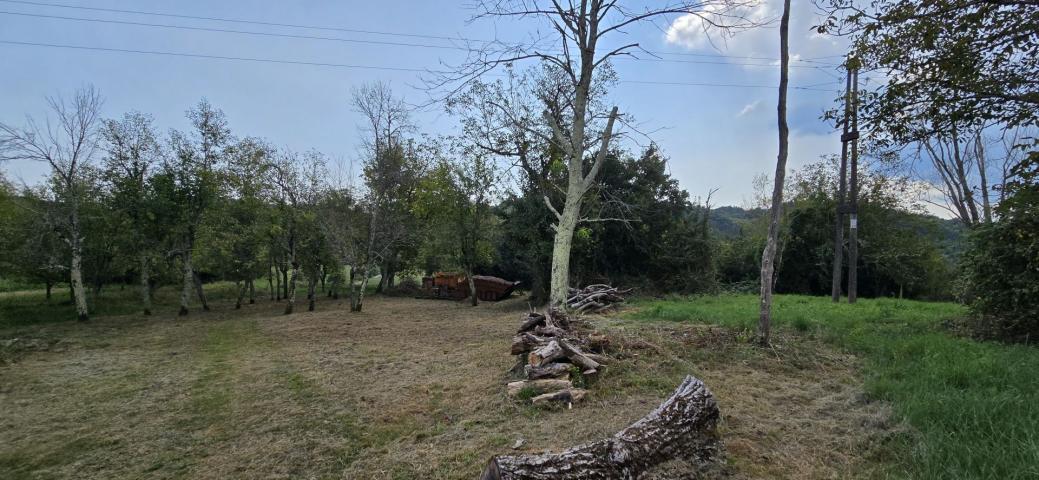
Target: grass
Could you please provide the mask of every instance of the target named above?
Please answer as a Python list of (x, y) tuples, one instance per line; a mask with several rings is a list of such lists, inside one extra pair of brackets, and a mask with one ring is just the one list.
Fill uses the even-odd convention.
[[(774, 323), (778, 330), (798, 332), (797, 337), (787, 343), (815, 337), (862, 357), (866, 392), (871, 399), (890, 402), (897, 418), (912, 427), (906, 433), (892, 437), (879, 453), (890, 466), (878, 472), (879, 477), (935, 479), (944, 478), (990, 478), (1013, 479), (1039, 478), (1039, 350), (1033, 347), (980, 342), (951, 335), (946, 329), (947, 322), (965, 314), (961, 306), (945, 303), (930, 303), (889, 299), (860, 300), (856, 305), (831, 303), (829, 298), (781, 295), (775, 298)], [(720, 324), (731, 329), (744, 338), (750, 337), (757, 323), (758, 301), (756, 296), (735, 295), (640, 301), (628, 317), (640, 321)], [(778, 354), (783, 355), (784, 344), (778, 344)]]

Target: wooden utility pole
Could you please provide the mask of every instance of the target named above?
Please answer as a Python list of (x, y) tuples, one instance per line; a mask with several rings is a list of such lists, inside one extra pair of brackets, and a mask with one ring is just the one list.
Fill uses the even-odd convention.
[(844, 99), (844, 116), (841, 120), (842, 126), (842, 133), (841, 138), (842, 148), (839, 172), (839, 181), (837, 197), (832, 278), (832, 300), (835, 304), (840, 302), (843, 267), (844, 235), (844, 214), (847, 208), (845, 201), (847, 180), (848, 143), (851, 139), (849, 128), (851, 105), (850, 99), (851, 93), (851, 71), (849, 67), (846, 72), (846, 89)]
[(855, 303), (857, 299), (857, 282), (858, 236), (857, 214), (858, 200), (858, 170), (857, 166), (858, 154), (858, 141), (859, 133), (857, 129), (858, 123), (858, 70), (857, 66), (850, 72), (853, 77), (851, 99), (852, 106), (851, 127), (852, 131), (850, 187), (849, 218), (849, 254), (848, 277), (848, 303)]

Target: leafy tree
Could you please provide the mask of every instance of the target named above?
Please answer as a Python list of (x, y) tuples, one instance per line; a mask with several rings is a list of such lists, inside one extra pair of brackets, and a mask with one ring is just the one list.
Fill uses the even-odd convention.
[(1013, 171), (1011, 181), (1007, 182), (1004, 201), (997, 207), (998, 221), (982, 226), (971, 233), (968, 249), (964, 256), (964, 267), (967, 299), (978, 318), (975, 328), (980, 335), (1030, 342), (1039, 334), (1039, 153), (1033, 151)]

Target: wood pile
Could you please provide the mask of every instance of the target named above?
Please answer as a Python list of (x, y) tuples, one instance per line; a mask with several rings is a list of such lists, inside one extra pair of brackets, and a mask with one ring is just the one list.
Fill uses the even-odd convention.
[(562, 452), (526, 455), (500, 455), (492, 458), (481, 475), (480, 480), (524, 480), (553, 479), (558, 480), (633, 479), (672, 459), (679, 458), (695, 461), (700, 464), (715, 460), (720, 452), (720, 443), (716, 428), (720, 413), (712, 392), (698, 379), (688, 375), (674, 393), (652, 412), (609, 438), (578, 446)]
[(573, 288), (569, 288), (569, 296), (566, 301), (566, 305), (568, 309), (577, 313), (602, 313), (618, 307), (625, 301), (623, 295), (631, 292), (633, 289), (621, 289), (603, 284), (589, 285), (581, 289)]
[(560, 402), (570, 406), (584, 398), (587, 392), (583, 387), (601, 371), (609, 359), (599, 353), (609, 344), (605, 337), (580, 335), (566, 313), (559, 309), (551, 308), (544, 314), (533, 312), (527, 314), (512, 341), (511, 353), (518, 356), (518, 362), (513, 371), (522, 376), (523, 380), (511, 382), (507, 385), (508, 394), (513, 398), (528, 397), (534, 405), (548, 405)]

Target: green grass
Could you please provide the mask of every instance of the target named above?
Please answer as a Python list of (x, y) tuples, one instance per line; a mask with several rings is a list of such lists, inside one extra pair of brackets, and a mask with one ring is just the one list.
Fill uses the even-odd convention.
[[(855, 305), (832, 303), (828, 297), (776, 296), (774, 307), (774, 324), (777, 328), (817, 336), (859, 355), (864, 361), (865, 389), (870, 398), (891, 402), (896, 415), (912, 427), (908, 433), (891, 439), (880, 460), (893, 465), (884, 472), (892, 478), (987, 478), (1012, 479), (1039, 478), (1039, 350), (1033, 347), (973, 341), (952, 335), (945, 328), (946, 322), (966, 315), (960, 305), (887, 299), (861, 300)], [(746, 332), (748, 339), (758, 320), (758, 298), (749, 294), (636, 302), (640, 308), (628, 316), (637, 320), (688, 322), (718, 324)]]

